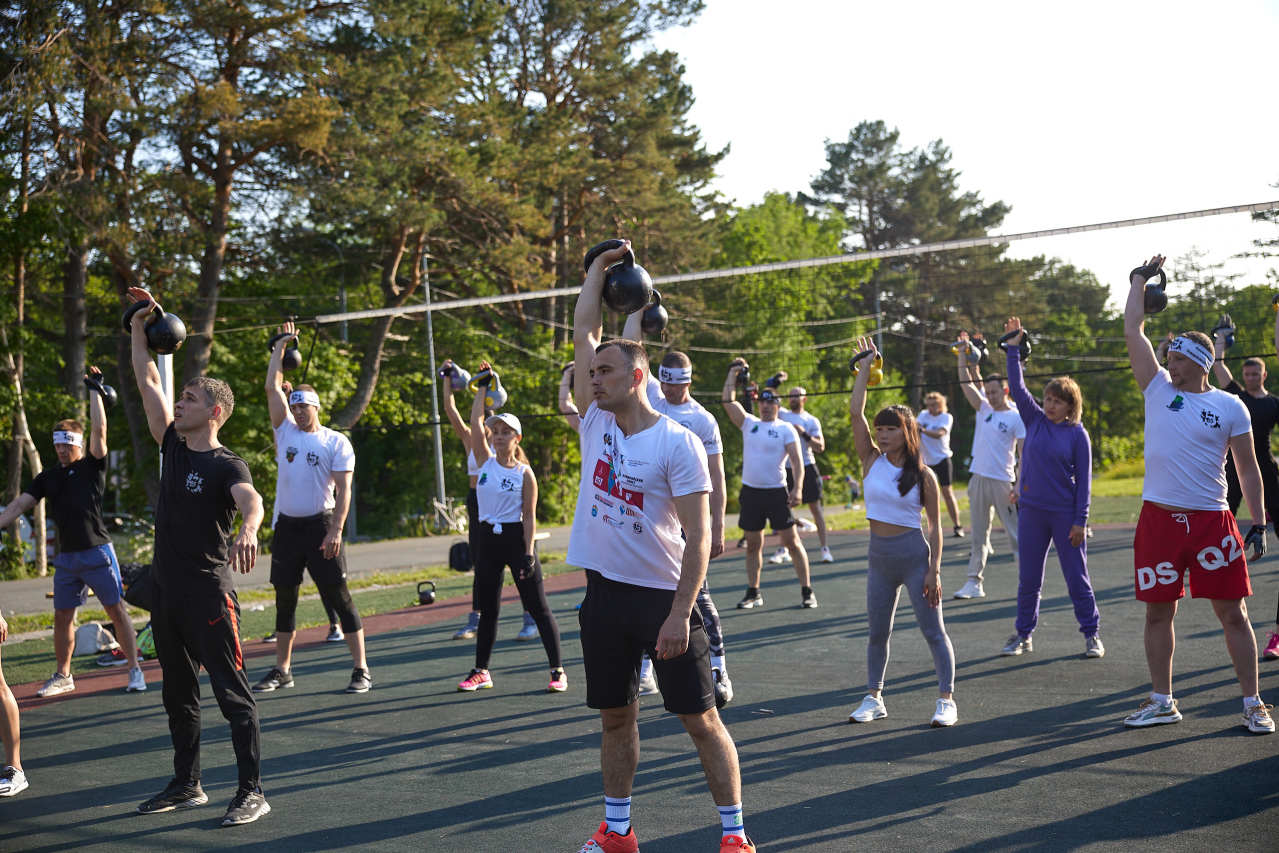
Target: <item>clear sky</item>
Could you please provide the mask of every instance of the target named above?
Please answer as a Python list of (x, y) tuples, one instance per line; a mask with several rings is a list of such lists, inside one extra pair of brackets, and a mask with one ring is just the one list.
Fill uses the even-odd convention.
[[(1274, 59), (1279, 47), (1279, 0), (1234, 2), (1080, 2), (1051, 5), (1031, 2), (853, 2), (846, 0), (709, 0), (694, 26), (661, 34), (656, 44), (680, 53), (697, 102), (690, 114), (712, 150), (732, 144), (716, 187), (742, 207), (760, 201), (767, 191), (801, 191), (825, 167), (825, 140), (843, 140), (860, 120), (880, 120), (900, 130), (902, 145), (915, 148), (940, 137), (950, 148), (964, 188), (1012, 205), (1001, 234), (1279, 199), (1279, 116)], [(1091, 270), (1118, 294), (1128, 270), (1156, 251), (1174, 258), (1195, 247), (1242, 277), (1237, 284), (1265, 283), (1275, 262), (1231, 260), (1255, 239), (1279, 237), (1279, 228), (1234, 215), (1011, 244), (1013, 256), (1050, 255)]]

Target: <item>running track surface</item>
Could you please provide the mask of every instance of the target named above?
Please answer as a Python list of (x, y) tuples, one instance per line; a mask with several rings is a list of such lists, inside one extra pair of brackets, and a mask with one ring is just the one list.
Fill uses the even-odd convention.
[[(1016, 577), (1006, 537), (996, 534), (985, 599), (943, 605), (959, 664), (956, 691), (960, 722), (952, 729), (929, 729), (936, 687), (930, 659), (907, 602), (899, 606), (885, 693), (888, 719), (854, 727), (845, 721), (865, 691), (865, 534), (833, 534), (834, 564), (813, 566), (820, 609), (804, 611), (790, 566), (766, 566), (764, 610), (734, 610), (744, 584), (742, 552), (732, 551), (712, 564), (711, 586), (722, 614), (736, 699), (722, 712), (741, 754), (747, 829), (766, 851), (925, 850), (1039, 851), (1208, 849), (1273, 850), (1279, 837), (1279, 735), (1253, 736), (1240, 726), (1239, 696), (1220, 630), (1206, 601), (1186, 601), (1179, 615), (1174, 685), (1185, 719), (1181, 724), (1129, 732), (1120, 724), (1149, 688), (1141, 642), (1142, 608), (1132, 598), (1131, 530), (1112, 528), (1089, 542), (1107, 657), (1088, 661), (1052, 554), (1033, 654), (1002, 659), (997, 652), (1012, 629)], [(351, 665), (344, 646), (323, 645), (319, 631), (304, 632), (294, 658), (297, 688), (261, 697), (263, 784), (274, 811), (255, 824), (224, 830), (217, 825), (236, 784), (227, 729), (205, 684), (203, 762), (209, 806), (145, 817), (133, 809), (170, 779), (171, 753), (156, 670), (146, 694), (122, 695), (123, 672), (78, 680), (76, 693), (48, 701), (30, 699), (32, 686), (21, 686), (24, 759), (32, 787), (17, 798), (0, 800), (0, 850), (206, 850), (576, 851), (602, 818), (597, 715), (585, 707), (574, 604), (581, 599), (581, 575), (552, 578), (550, 600), (560, 622), (570, 682), (568, 694), (546, 695), (547, 670), (540, 643), (516, 643), (520, 609), (507, 598), (493, 661), (495, 689), (471, 695), (454, 692), (473, 660), (473, 643), (449, 639), (468, 604), (456, 601), (368, 619), (369, 655), (376, 688), (359, 697), (343, 694)], [(644, 853), (717, 851), (717, 817), (694, 752), (678, 721), (647, 697), (640, 712), (641, 758), (634, 794), (634, 823)], [(1253, 566), (1252, 621), (1264, 643), (1279, 590), (1279, 557)], [(948, 591), (962, 584), (968, 540), (946, 539), (943, 578)], [(272, 646), (248, 644), (251, 681), (271, 666)], [(1279, 700), (1279, 662), (1261, 663), (1263, 698)]]

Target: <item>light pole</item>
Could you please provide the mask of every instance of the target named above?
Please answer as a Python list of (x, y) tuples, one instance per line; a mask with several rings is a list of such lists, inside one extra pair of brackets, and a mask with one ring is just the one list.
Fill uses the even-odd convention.
[(434, 345), (432, 313), (429, 309), (431, 298), (428, 263), (429, 253), (422, 251), (421, 270), (423, 289), (425, 296), (429, 362), (429, 375), (430, 379), (435, 458), (437, 497), (442, 505), (445, 499), (445, 484), (444, 479), (437, 375)]

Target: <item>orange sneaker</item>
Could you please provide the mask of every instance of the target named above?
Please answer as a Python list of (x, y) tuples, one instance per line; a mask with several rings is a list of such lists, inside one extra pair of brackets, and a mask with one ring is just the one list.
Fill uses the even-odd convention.
[[(624, 836), (608, 830), (607, 822), (601, 822), (599, 828), (585, 843), (580, 849), (578, 853), (638, 853), (639, 849), (633, 826)], [(753, 846), (749, 852), (754, 853)]]
[(744, 839), (735, 835), (721, 837), (720, 853), (756, 853), (756, 846), (748, 839)]

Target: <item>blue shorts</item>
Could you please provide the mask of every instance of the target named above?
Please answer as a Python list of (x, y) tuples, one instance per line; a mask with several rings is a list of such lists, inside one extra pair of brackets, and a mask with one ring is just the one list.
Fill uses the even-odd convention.
[(86, 586), (92, 589), (102, 605), (106, 607), (113, 606), (121, 600), (123, 593), (118, 560), (113, 545), (109, 543), (86, 550), (60, 553), (52, 560), (55, 567), (54, 584), (54, 607), (58, 610), (74, 609), (85, 604), (87, 600)]

